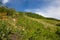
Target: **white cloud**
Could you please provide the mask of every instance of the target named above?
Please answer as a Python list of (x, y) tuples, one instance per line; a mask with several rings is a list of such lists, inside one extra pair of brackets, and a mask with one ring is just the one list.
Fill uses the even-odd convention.
[(48, 16), (55, 18), (60, 19), (60, 0), (53, 0), (52, 3), (51, 1), (48, 7), (49, 8), (42, 9), (46, 11), (45, 15)]
[(43, 14), (46, 14), (44, 15), (55, 18), (60, 19), (60, 7), (56, 8), (57, 7), (50, 7), (46, 9), (43, 9), (47, 12)]
[(40, 9), (27, 9), (24, 11), (29, 12), (31, 12), (41, 15), (45, 17), (46, 17), (48, 16), (44, 15), (44, 11), (43, 13)]
[(2, 3), (5, 4), (9, 2), (9, 0), (2, 0)]
[[(26, 11), (34, 12), (42, 15), (46, 17), (51, 17), (55, 18), (60, 19), (60, 0), (51, 0), (51, 1), (48, 6), (49, 7), (44, 7), (46, 8), (42, 9), (42, 12), (40, 8), (34, 9), (26, 9)], [(48, 0), (44, 0), (46, 1)]]

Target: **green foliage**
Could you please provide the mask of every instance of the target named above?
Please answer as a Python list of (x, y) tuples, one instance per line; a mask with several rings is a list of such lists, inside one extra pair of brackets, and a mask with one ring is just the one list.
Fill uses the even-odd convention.
[[(43, 24), (39, 23), (36, 21), (34, 21), (30, 19), (24, 17), (20, 17), (18, 20), (17, 26), (18, 25), (22, 26), (24, 29), (24, 35), (23, 33), (24, 37), (23, 35), (24, 39), (25, 40), (25, 39), (28, 40), (59, 40), (59, 37), (53, 32), (51, 32), (47, 29), (45, 29)], [(21, 24), (19, 24), (19, 23), (20, 23)], [(56, 39), (56, 37), (57, 37), (57, 38)]]
[(60, 20), (53, 18), (44, 18), (48, 20), (60, 21)]
[(60, 26), (60, 23), (57, 23), (56, 26)]
[(8, 11), (7, 10), (7, 8), (3, 6), (1, 6), (0, 9), (0, 13)]
[(8, 24), (4, 21), (1, 21), (0, 19), (0, 38), (1, 40), (6, 39), (8, 39), (8, 35), (10, 31), (9, 27), (5, 24)]
[(34, 13), (28, 12), (25, 13), (25, 14), (30, 17), (40, 19), (44, 19), (44, 17), (40, 15)]
[(60, 27), (58, 27), (56, 33), (60, 38)]
[[(8, 8), (7, 7), (0, 7), (0, 13), (5, 13), (6, 12), (7, 14), (6, 16), (7, 16), (7, 19), (2, 19), (0, 20), (0, 40), (12, 40), (13, 39), (13, 40), (16, 39), (16, 40), (60, 40), (60, 27), (57, 27), (60, 26), (60, 24), (58, 22), (60, 22), (60, 21), (57, 21), (58, 20), (52, 19), (50, 18), (50, 19), (48, 19), (44, 17), (43, 16), (37, 15), (38, 14), (30, 13), (30, 12), (17, 12), (14, 9)], [(38, 21), (34, 20), (34, 19), (37, 19)], [(32, 18), (34, 18), (33, 20)], [(41, 19), (41, 21), (39, 19)], [(58, 23), (57, 25), (56, 23)], [(46, 27), (45, 24), (46, 24)], [(42, 21), (44, 21), (42, 22)], [(27, 17), (26, 16), (27, 16)], [(29, 18), (30, 17), (30, 18)], [(53, 22), (52, 21), (53, 21)], [(56, 22), (56, 23), (55, 22)], [(55, 24), (54, 23), (55, 23)], [(56, 25), (55, 24), (56, 24)], [(17, 38), (17, 39), (16, 39)]]
[(13, 9), (8, 9), (7, 12), (7, 16), (11, 16), (15, 14), (17, 12)]

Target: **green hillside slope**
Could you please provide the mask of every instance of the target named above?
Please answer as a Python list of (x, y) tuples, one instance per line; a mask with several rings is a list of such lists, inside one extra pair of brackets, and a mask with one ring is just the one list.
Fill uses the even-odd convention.
[[(34, 13), (26, 12), (18, 12), (13, 9), (8, 8), (4, 7), (0, 7), (0, 40), (60, 40), (60, 20), (49, 18), (48, 19), (40, 15)], [(3, 10), (4, 10), (4, 11), (3, 12)]]

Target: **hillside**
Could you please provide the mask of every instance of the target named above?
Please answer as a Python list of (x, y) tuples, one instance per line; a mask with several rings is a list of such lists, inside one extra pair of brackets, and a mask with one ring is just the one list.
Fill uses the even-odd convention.
[(28, 12), (18, 12), (13, 9), (8, 8), (4, 7), (0, 7), (0, 40), (60, 40), (60, 20), (59, 20), (52, 18), (46, 18), (40, 15), (34, 13)]

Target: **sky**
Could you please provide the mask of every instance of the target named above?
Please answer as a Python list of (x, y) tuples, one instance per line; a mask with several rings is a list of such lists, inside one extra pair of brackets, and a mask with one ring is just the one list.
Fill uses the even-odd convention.
[(13, 8), (17, 10), (17, 11), (21, 11), (26, 12), (24, 11), (29, 12), (33, 12), (46, 17), (51, 17), (55, 18), (60, 19), (60, 0), (0, 0), (3, 4), (11, 8)]

